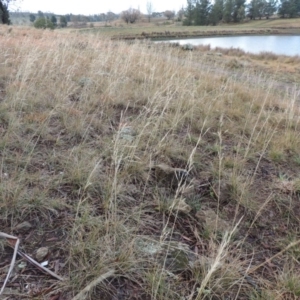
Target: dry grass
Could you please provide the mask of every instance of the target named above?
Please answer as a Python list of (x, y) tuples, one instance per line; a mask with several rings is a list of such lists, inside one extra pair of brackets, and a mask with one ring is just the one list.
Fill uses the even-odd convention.
[[(24, 252), (34, 256), (38, 247), (49, 247), (49, 267), (67, 280), (59, 284), (31, 267), (15, 270), (13, 291), (25, 295), (29, 293), (39, 299), (68, 299), (88, 293), (91, 299), (295, 299), (299, 296), (299, 252), (296, 247), (299, 240), (299, 109), (296, 95), (278, 93), (274, 86), (262, 76), (250, 77), (247, 69), (243, 69), (243, 82), (228, 73), (232, 71), (223, 57), (217, 60), (164, 45), (137, 42), (130, 45), (90, 35), (21, 29), (0, 27), (0, 150), (1, 164), (0, 181), (0, 224), (2, 232), (18, 235)], [(2, 245), (0, 275), (4, 278), (11, 250)], [(31, 222), (32, 228), (26, 231), (16, 230), (16, 226), (25, 221)], [(9, 299), (24, 299), (11, 294)]]
[(216, 65), (223, 62), (228, 69), (235, 70), (235, 74), (244, 74), (242, 73), (252, 74), (256, 78), (258, 75), (265, 78), (267, 81), (274, 80), (276, 81), (278, 86), (281, 84), (282, 91), (288, 89), (292, 92), (295, 86), (299, 87), (300, 77), (300, 56), (295, 56), (277, 55), (270, 52), (262, 52), (258, 54), (254, 54), (248, 53), (239, 48), (224, 48), (216, 47), (215, 49), (211, 49), (210, 45), (201, 45), (194, 48), (198, 51), (194, 51), (194, 58), (203, 59), (203, 55), (205, 55), (207, 61)]

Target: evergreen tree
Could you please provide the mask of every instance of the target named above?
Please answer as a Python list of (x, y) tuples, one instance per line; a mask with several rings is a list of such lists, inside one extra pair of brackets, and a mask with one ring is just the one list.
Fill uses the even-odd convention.
[(240, 22), (244, 20), (245, 18), (245, 6), (242, 6), (238, 9), (237, 14), (237, 21)]
[(60, 27), (65, 28), (63, 27), (67, 27), (67, 20), (66, 16), (60, 16)]
[(36, 16), (34, 14), (30, 14), (29, 17), (30, 22), (32, 22), (32, 23), (36, 20)]
[(8, 8), (7, 4), (5, 4), (0, 0), (0, 24), (5, 24), (9, 25), (11, 24)]
[(258, 0), (251, 0), (251, 2), (249, 4), (247, 8), (248, 8), (248, 15), (251, 20), (255, 20), (255, 18), (257, 18), (259, 14), (258, 11)]
[(228, 23), (232, 21), (233, 20), (232, 15), (233, 17), (234, 4), (234, 0), (225, 0), (223, 16), (224, 21)]
[(190, 26), (193, 24), (194, 8), (195, 8), (193, 4), (193, 0), (187, 0), (187, 6), (185, 10), (185, 18), (183, 22), (183, 25)]
[(267, 19), (274, 14), (277, 10), (277, 0), (268, 0), (270, 1), (266, 1), (265, 5), (265, 9), (264, 14)]
[(57, 27), (57, 19), (55, 15), (52, 15), (50, 21), (51, 19), (52, 24), (53, 22), (54, 27)]
[(44, 17), (44, 13), (43, 12), (39, 10), (38, 12), (38, 16), (39, 18), (43, 18)]
[(298, 16), (300, 16), (300, 0), (295, 0), (295, 4), (296, 14)]
[(194, 12), (195, 21), (195, 25), (208, 25), (209, 21), (209, 14), (211, 5), (209, 0), (196, 0), (195, 13)]
[(278, 13), (282, 18), (287, 17), (291, 18), (295, 17), (300, 14), (300, 0), (281, 0), (281, 3), (279, 7)]
[(215, 25), (220, 22), (223, 18), (224, 5), (224, 1), (222, 0), (215, 0), (215, 2), (210, 12), (209, 21), (212, 25)]
[(239, 22), (243, 20), (245, 15), (245, 0), (235, 0), (233, 9), (232, 16), (234, 22)]
[(66, 16), (65, 14), (66, 21), (69, 22), (71, 21), (72, 14), (67, 14)]
[(265, 0), (252, 0), (249, 5), (249, 13), (250, 19), (254, 19), (255, 20), (257, 18), (261, 19), (264, 13)]
[(258, 18), (260, 19), (265, 16), (265, 12), (266, 4), (267, 3), (266, 0), (258, 0), (257, 7), (258, 14)]
[(248, 6), (248, 17), (249, 15), (250, 19), (254, 19), (258, 18), (261, 19), (262, 17), (266, 17), (267, 19), (275, 13), (277, 9), (277, 0), (251, 0), (251, 1)]

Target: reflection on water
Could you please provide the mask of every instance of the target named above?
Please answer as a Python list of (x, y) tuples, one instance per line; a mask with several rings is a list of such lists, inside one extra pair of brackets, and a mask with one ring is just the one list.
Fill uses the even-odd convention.
[(293, 56), (294, 55), (300, 55), (300, 36), (275, 35), (277, 36), (240, 36), (220, 37), (200, 38), (192, 39), (172, 40), (169, 42), (177, 42), (181, 44), (185, 44), (189, 43), (195, 45), (209, 45), (210, 43), (211, 48), (221, 47), (224, 48), (239, 48), (247, 52), (255, 53), (259, 53), (264, 51), (271, 52), (277, 54)]

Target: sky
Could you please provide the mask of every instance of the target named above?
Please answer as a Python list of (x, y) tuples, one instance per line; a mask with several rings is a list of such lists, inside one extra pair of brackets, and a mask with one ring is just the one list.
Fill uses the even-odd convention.
[[(119, 13), (131, 7), (134, 8), (139, 8), (142, 13), (147, 13), (146, 5), (149, 0), (79, 0), (19, 0), (17, 2), (17, 6), (20, 11), (27, 11), (35, 13), (39, 10), (46, 12), (51, 12), (57, 14), (69, 14), (67, 13), (89, 15), (94, 14), (105, 13), (111, 11), (115, 13)], [(167, 10), (173, 10), (178, 11), (182, 6), (186, 6), (187, 0), (151, 0), (153, 11), (160, 12)]]

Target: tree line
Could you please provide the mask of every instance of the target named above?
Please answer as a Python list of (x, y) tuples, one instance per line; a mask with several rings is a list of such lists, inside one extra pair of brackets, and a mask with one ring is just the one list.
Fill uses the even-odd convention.
[(87, 22), (91, 23), (96, 22), (107, 22), (109, 23), (119, 18), (119, 15), (115, 14), (112, 12), (103, 13), (91, 15), (71, 14), (56, 16), (51, 13), (45, 13), (39, 10), (37, 14), (30, 13), (29, 18), (31, 23), (32, 22), (35, 27), (40, 28), (55, 28), (59, 27), (61, 28), (66, 27), (69, 22), (72, 22), (74, 26), (80, 26), (86, 24)]
[(29, 18), (30, 22), (32, 22), (35, 28), (40, 28), (47, 29), (45, 28), (54, 29), (58, 27), (62, 28), (67, 26), (67, 20), (66, 16), (59, 16), (59, 19), (53, 14), (45, 13), (41, 12), (43, 11), (38, 11), (37, 15), (35, 14), (29, 14)]
[[(215, 25), (221, 22), (228, 23), (233, 22), (237, 23), (242, 21), (246, 18), (253, 20), (265, 18), (267, 19), (276, 13), (282, 18), (292, 18), (300, 16), (300, 0), (250, 0), (250, 2), (246, 0), (187, 0), (187, 5), (177, 13), (177, 21), (183, 21), (183, 25)], [(119, 15), (111, 12), (91, 15), (89, 16), (68, 14), (57, 18), (55, 15), (38, 11), (38, 13), (29, 15), (30, 21), (38, 28), (47, 28), (66, 27), (69, 21), (75, 24), (80, 23), (105, 21), (110, 22), (121, 17), (126, 23), (134, 23), (141, 18), (142, 14), (138, 9), (129, 8), (128, 10), (124, 11)], [(0, 0), (0, 24), (11, 24), (8, 7), (10, 3), (17, 0)], [(175, 18), (175, 12), (170, 10), (160, 13), (153, 12), (153, 7), (151, 1), (147, 1), (147, 17), (149, 21), (153, 17), (164, 16), (169, 20)]]
[(187, 0), (187, 5), (185, 9), (185, 18), (183, 22), (184, 25), (215, 25), (221, 22), (229, 23), (232, 22), (240, 22), (247, 18), (254, 20), (264, 18), (268, 19), (277, 12), (280, 17), (284, 18), (288, 17), (289, 18), (300, 16), (300, 0), (280, 0), (280, 3), (275, 0), (252, 0), (248, 3), (244, 0), (214, 0), (214, 2), (211, 0)]

